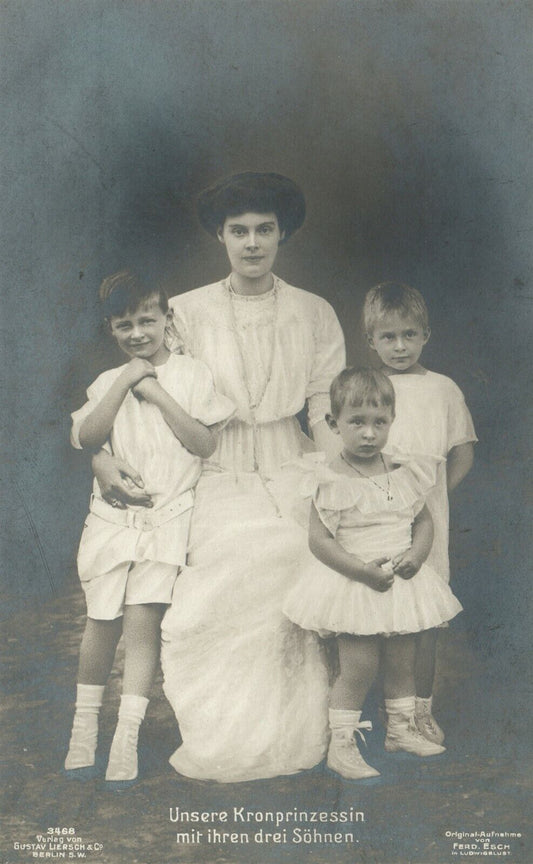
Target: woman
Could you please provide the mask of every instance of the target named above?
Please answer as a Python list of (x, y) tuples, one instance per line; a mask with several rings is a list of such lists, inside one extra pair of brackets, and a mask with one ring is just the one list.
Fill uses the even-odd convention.
[(176, 325), (187, 352), (204, 361), (212, 371), (217, 391), (229, 397), (238, 408), (235, 416), (222, 432), (216, 452), (208, 462), (197, 489), (187, 568), (182, 572), (163, 624), (162, 660), (165, 692), (177, 715), (183, 742), (170, 761), (178, 772), (196, 778), (236, 781), (287, 774), (316, 765), (323, 757), (326, 743), (327, 688), (325, 667), (316, 638), (291, 624), (281, 613), (282, 599), (309, 555), (305, 531), (290, 517), (290, 499), (297, 496), (297, 480), (280, 467), (313, 446), (301, 431), (295, 416), (308, 403), (309, 424), (316, 444), (321, 450), (332, 444), (324, 417), (329, 408), (329, 384), (345, 363), (343, 334), (333, 309), (321, 298), (288, 285), (271, 272), (280, 245), (303, 224), (305, 201), (297, 185), (281, 175), (246, 172), (206, 190), (199, 198), (199, 218), (204, 228), (224, 245), (231, 265), (230, 277), (171, 299)]

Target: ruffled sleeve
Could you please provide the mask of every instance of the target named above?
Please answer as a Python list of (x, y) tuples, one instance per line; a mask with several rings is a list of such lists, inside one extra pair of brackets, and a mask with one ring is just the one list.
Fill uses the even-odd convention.
[[(399, 467), (388, 473), (390, 487), (380, 487), (386, 475), (377, 475), (374, 481), (370, 478), (353, 478), (332, 471), (326, 467), (318, 478), (314, 500), (316, 508), (327, 527), (331, 530), (330, 525), (338, 525), (339, 514), (343, 511), (354, 508), (366, 515), (397, 511), (407, 513), (418, 513), (424, 505), (427, 494), (436, 483), (438, 461), (430, 457), (414, 458), (398, 455), (393, 460)], [(390, 497), (384, 494), (390, 490)], [(334, 518), (328, 514), (338, 514)]]
[(184, 340), (180, 330), (177, 325), (176, 311), (172, 309), (173, 316), (171, 321), (165, 326), (164, 343), (165, 345), (170, 352), (174, 354), (182, 354), (186, 353), (185, 349)]
[(353, 506), (358, 497), (353, 491), (353, 480), (331, 469), (326, 463), (326, 457), (324, 453), (317, 452), (307, 454), (303, 457), (290, 463), (291, 467), (296, 468), (301, 476), (299, 490), (302, 499), (312, 499), (320, 519), (333, 536), (339, 527), (342, 511)]
[(322, 520), (330, 532), (334, 534), (339, 523), (340, 514), (331, 513), (324, 515), (317, 505), (317, 501), (321, 484), (329, 484), (336, 481), (339, 475), (331, 470), (326, 463), (326, 455), (321, 452), (310, 452), (299, 458), (291, 460), (282, 466), (285, 474), (294, 478), (290, 482), (295, 484), (298, 490), (298, 497), (301, 502), (306, 502), (305, 513), (305, 519), (300, 518), (304, 508), (294, 504), (291, 512), (297, 523), (307, 526), (309, 519), (309, 504), (313, 501)]
[(166, 345), (172, 353), (193, 355), (191, 344), (191, 334), (184, 308), (183, 302), (180, 303), (181, 298), (179, 295), (169, 300), (169, 305), (172, 311), (173, 316), (171, 324), (167, 328), (165, 332)]
[[(395, 493), (406, 506), (412, 506), (415, 515), (421, 511), (425, 503), (426, 498), (431, 489), (437, 484), (438, 463), (446, 461), (442, 458), (419, 456), (415, 458), (397, 452), (393, 457), (394, 463), (400, 466), (397, 478)], [(391, 472), (393, 477), (396, 472)]]
[(312, 500), (321, 521), (331, 534), (335, 536), (339, 527), (341, 515), (340, 511), (321, 508), (318, 506), (316, 498)]
[(454, 447), (465, 443), (477, 441), (472, 417), (465, 401), (464, 396), (459, 387), (450, 381), (450, 390), (447, 417), (447, 432), (448, 452)]
[(314, 333), (315, 352), (311, 372), (306, 391), (306, 397), (308, 401), (308, 418), (310, 427), (323, 420), (326, 414), (330, 412), (329, 388), (334, 377), (344, 368), (346, 363), (344, 338), (342, 330), (334, 310), (326, 301), (322, 301), (317, 309)]

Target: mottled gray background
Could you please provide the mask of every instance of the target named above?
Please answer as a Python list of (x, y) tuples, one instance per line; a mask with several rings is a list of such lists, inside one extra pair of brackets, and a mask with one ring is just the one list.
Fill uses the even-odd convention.
[(530, 522), (523, 484), (529, 440), (527, 375), (530, 358), (531, 263), (532, 5), (528, 2), (442, 0), (438, 2), (353, 2), (346, 0), (159, 0), (155, 2), (104, 0), (1, 0), (2, 227), (4, 418), (7, 448), (2, 493), (6, 534), (3, 576), (4, 611), (42, 602), (75, 586), (74, 555), (88, 499), (90, 472), (84, 456), (71, 452), (68, 441), (69, 411), (82, 400), (84, 387), (115, 357), (106, 345), (94, 297), (101, 277), (126, 264), (180, 292), (226, 275), (223, 249), (200, 231), (194, 216), (194, 193), (221, 175), (243, 168), (284, 172), (301, 183), (309, 200), (307, 225), (282, 251), (276, 269), (281, 277), (331, 300), (344, 327), (351, 360), (367, 359), (358, 324), (363, 293), (378, 279), (404, 279), (425, 293), (434, 334), (424, 356), (429, 367), (452, 376), (464, 390), (479, 434), (476, 466), (453, 502), (452, 541), (455, 589), (466, 608), (461, 625), (469, 630), (475, 649), (512, 669), (529, 643), (528, 624)]

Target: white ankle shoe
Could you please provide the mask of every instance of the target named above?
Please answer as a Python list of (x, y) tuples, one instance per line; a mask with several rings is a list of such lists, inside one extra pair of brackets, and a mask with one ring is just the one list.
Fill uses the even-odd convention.
[(394, 752), (402, 750), (417, 756), (428, 756), (442, 754), (446, 748), (441, 745), (427, 739), (418, 729), (414, 715), (398, 714), (391, 714), (388, 718), (387, 732), (384, 747), (387, 752)]
[[(327, 758), (327, 764), (329, 768), (347, 779), (363, 779), (380, 776), (379, 772), (374, 768), (366, 763), (361, 754), (354, 736), (355, 732), (348, 729), (337, 729), (332, 731)], [(358, 723), (357, 732), (360, 728), (371, 729), (371, 722)]]
[(68, 753), (65, 760), (64, 767), (67, 771), (93, 766), (95, 762), (95, 753), (97, 744), (98, 728), (98, 719), (97, 715), (91, 714), (78, 714), (76, 713), (74, 717)]
[(138, 759), (137, 750), (139, 727), (138, 723), (131, 723), (119, 722), (116, 729), (112, 743), (105, 777), (105, 781), (127, 781), (136, 779), (138, 775)]
[(415, 720), (417, 727), (420, 732), (427, 740), (440, 745), (444, 743), (445, 736), (443, 731), (430, 711), (422, 712), (417, 710), (415, 714)]

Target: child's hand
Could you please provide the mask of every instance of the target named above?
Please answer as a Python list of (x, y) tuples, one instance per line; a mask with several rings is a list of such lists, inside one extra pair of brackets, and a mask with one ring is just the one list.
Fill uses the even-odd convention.
[(156, 370), (152, 363), (142, 358), (135, 357), (130, 360), (126, 367), (125, 372), (127, 376), (130, 388), (132, 388), (139, 382), (147, 377), (157, 378)]
[(404, 579), (410, 579), (417, 573), (421, 566), (422, 562), (419, 557), (415, 554), (411, 548), (397, 556), (392, 561), (393, 569), (394, 573)]
[(147, 401), (151, 401), (151, 398), (156, 391), (160, 388), (160, 386), (156, 378), (152, 377), (144, 377), (131, 388), (134, 395), (139, 399), (143, 399)]
[(386, 592), (392, 587), (394, 579), (394, 574), (390, 567), (382, 567), (390, 560), (384, 557), (370, 562), (364, 565), (362, 582), (374, 590), (381, 592)]

